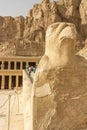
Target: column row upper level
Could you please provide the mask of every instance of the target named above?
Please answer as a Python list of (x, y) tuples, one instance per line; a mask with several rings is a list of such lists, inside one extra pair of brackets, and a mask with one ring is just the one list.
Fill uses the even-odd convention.
[(35, 66), (37, 63), (38, 65), (38, 63), (40, 59), (40, 58), (35, 57), (37, 58), (28, 57), (30, 58), (23, 57), (25, 58), (18, 58), (14, 57), (16, 58), (0, 58), (0, 70), (8, 70), (6, 69), (11, 70), (21, 70), (27, 68), (25, 67), (29, 65), (30, 66)]

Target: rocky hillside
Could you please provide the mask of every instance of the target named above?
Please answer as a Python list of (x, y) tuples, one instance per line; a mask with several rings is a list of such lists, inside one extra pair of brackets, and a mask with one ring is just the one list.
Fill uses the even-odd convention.
[[(22, 55), (22, 53), (24, 49), (24, 47), (26, 51), (30, 51), (29, 55), (32, 56), (33, 54), (36, 55), (42, 55), (44, 51), (44, 47), (45, 37), (46, 30), (48, 26), (49, 25), (56, 22), (67, 22), (74, 23), (76, 26), (78, 33), (79, 34), (77, 39), (80, 46), (87, 41), (87, 1), (85, 0), (60, 0), (52, 2), (49, 1), (51, 0), (41, 0), (43, 1), (39, 4), (34, 5), (33, 9), (31, 9), (26, 17), (27, 18), (19, 17), (15, 18), (9, 17), (0, 17), (0, 53), (1, 51), (0, 55), (5, 55), (5, 53), (9, 55), (9, 54), (16, 55)], [(4, 47), (5, 49), (8, 41), (8, 45), (6, 50), (4, 54)], [(11, 49), (9, 49), (10, 43), (11, 45)], [(32, 49), (32, 53), (31, 51)], [(26, 53), (25, 55), (27, 55)]]

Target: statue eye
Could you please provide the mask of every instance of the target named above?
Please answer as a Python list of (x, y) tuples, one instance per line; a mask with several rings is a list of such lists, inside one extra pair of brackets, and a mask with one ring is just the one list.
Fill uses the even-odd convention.
[(46, 36), (49, 36), (54, 30), (54, 28), (51, 28), (51, 27), (47, 29)]

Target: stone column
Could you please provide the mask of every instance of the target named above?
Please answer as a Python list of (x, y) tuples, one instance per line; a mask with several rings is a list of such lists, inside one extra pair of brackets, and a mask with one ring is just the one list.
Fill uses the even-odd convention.
[(10, 69), (10, 64), (11, 64), (9, 60), (8, 62), (8, 69)]
[[(24, 114), (24, 130), (34, 130), (32, 127), (32, 119), (33, 121), (32, 112), (33, 114), (32, 110), (33, 112), (32, 103), (33, 103), (32, 98), (32, 90), (33, 90), (31, 81), (27, 75), (25, 71), (23, 71), (23, 100)], [(35, 107), (36, 109), (36, 106)]]
[(22, 71), (22, 62), (20, 62), (20, 68)]
[(4, 89), (4, 85), (5, 79), (4, 75), (2, 75), (2, 82), (1, 89), (3, 90)]
[(16, 61), (14, 61), (14, 68), (16, 71)]
[(29, 66), (28, 62), (26, 62), (26, 66)]
[(4, 61), (2, 61), (1, 68), (2, 69), (4, 69)]
[(18, 74), (16, 77), (16, 88), (18, 88)]
[(9, 89), (11, 89), (11, 84), (12, 86), (11, 82), (12, 78), (11, 80), (12, 76), (10, 74), (9, 79)]

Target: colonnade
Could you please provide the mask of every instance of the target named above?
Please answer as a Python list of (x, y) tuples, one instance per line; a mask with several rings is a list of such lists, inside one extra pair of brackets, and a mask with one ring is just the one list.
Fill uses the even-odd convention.
[(12, 57), (14, 58), (10, 57), (0, 57), (0, 88), (1, 90), (6, 89), (10, 89), (10, 90), (14, 88), (14, 87), (18, 88), (16, 87), (22, 87), (23, 82), (22, 78), (23, 80), (23, 69), (25, 69), (27, 65), (28, 66), (34, 66), (39, 63), (40, 58), (36, 57)]
[(22, 87), (22, 75), (0, 75), (0, 89), (3, 89), (1, 90), (6, 89), (10, 89), (10, 90), (14, 88), (14, 87), (18, 88), (16, 87)]
[(29, 65), (33, 65), (33, 66), (37, 63), (35, 62), (28, 62), (14, 61), (0, 61), (0, 69), (5, 69), (14, 70), (12, 69), (17, 70), (19, 69), (20, 70), (27, 68), (25, 67)]

